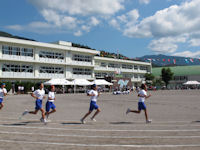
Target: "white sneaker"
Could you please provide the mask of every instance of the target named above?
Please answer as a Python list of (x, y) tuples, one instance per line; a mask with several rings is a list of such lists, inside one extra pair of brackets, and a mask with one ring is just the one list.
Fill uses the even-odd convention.
[(87, 123), (82, 119), (80, 120), (82, 124), (83, 124)]
[(128, 113), (132, 111), (128, 108), (126, 112), (127, 115)]
[(27, 113), (30, 111), (26, 110), (22, 113), (22, 116), (27, 115), (25, 114), (29, 114)]
[(92, 118), (90, 119), (94, 122), (96, 122), (96, 119)]
[(47, 120), (45, 119), (42, 120), (44, 121), (42, 122), (47, 123)]
[(147, 120), (146, 122), (147, 124), (152, 122), (152, 120)]

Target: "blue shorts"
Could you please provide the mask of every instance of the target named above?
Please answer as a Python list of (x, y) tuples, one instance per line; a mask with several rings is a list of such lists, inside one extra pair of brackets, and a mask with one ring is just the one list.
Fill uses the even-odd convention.
[(35, 101), (35, 108), (36, 110), (40, 110), (42, 107), (42, 100), (38, 99)]
[(2, 100), (4, 99), (0, 98), (0, 104), (4, 101)]
[(49, 112), (51, 108), (53, 111), (56, 107), (54, 103), (52, 102), (47, 101), (46, 104), (46, 112)]
[(95, 103), (97, 102), (92, 101), (90, 102), (90, 106), (89, 110), (92, 111), (95, 109), (95, 110), (99, 108), (99, 106)]
[(138, 110), (145, 110), (146, 108), (146, 106), (144, 102), (138, 102)]

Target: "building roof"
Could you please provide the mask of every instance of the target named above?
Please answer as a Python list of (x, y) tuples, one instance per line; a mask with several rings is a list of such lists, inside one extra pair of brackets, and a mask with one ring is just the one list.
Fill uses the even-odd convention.
[(153, 75), (157, 77), (161, 75), (161, 72), (162, 68), (170, 68), (171, 70), (174, 74), (174, 76), (181, 76), (196, 75), (200, 75), (200, 65), (196, 65), (198, 66), (184, 66), (168, 67), (164, 67), (152, 68), (152, 71)]

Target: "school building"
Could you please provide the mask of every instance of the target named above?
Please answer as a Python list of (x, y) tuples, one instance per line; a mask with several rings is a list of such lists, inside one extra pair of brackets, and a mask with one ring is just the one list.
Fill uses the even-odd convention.
[(114, 76), (119, 73), (123, 78), (130, 78), (133, 84), (137, 84), (141, 83), (144, 79), (144, 73), (151, 73), (151, 63), (118, 59), (102, 57), (99, 57), (100, 51), (83, 48), (73, 47), (71, 42), (61, 41), (56, 42), (52, 43), (46, 43), (34, 41), (11, 38), (4, 37), (0, 37), (0, 79), (4, 81), (40, 81), (44, 81), (48, 80), (52, 78), (64, 78), (70, 80), (80, 78), (82, 79), (93, 80), (97, 78), (103, 78), (109, 76)]

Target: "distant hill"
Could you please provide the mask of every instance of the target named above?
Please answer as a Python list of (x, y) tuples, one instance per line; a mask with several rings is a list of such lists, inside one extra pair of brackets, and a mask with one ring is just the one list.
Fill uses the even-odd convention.
[(33, 39), (26, 38), (24, 37), (16, 36), (6, 32), (0, 31), (0, 36), (5, 37), (13, 38), (27, 40), (32, 41), (36, 41)]
[(171, 56), (163, 55), (159, 54), (161, 55), (146, 55), (142, 57), (138, 58), (139, 60), (147, 62), (151, 61), (152, 62), (152, 66), (154, 67), (171, 66), (187, 66), (196, 65), (200, 65), (200, 58), (193, 58), (187, 57)]

